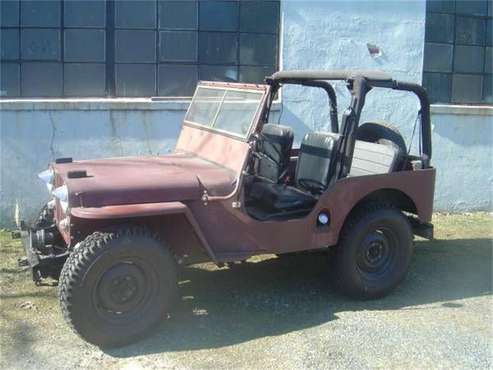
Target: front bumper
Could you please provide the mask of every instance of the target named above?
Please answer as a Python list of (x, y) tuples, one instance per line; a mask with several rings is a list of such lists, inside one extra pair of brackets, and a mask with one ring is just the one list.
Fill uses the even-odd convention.
[(53, 245), (46, 244), (45, 238), (39, 238), (40, 230), (27, 229), (12, 233), (14, 238), (20, 238), (25, 252), (26, 257), (19, 259), (19, 266), (31, 269), (33, 281), (38, 285), (41, 283), (42, 279), (49, 277), (58, 280), (63, 265), (69, 253), (66, 249), (55, 248)]

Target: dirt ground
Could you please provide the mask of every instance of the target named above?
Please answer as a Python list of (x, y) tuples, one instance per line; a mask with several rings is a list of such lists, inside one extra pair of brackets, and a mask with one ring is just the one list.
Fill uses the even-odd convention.
[(393, 294), (381, 300), (365, 302), (352, 301), (337, 294), (329, 285), (326, 259), (316, 255), (280, 258), (273, 256), (258, 257), (243, 265), (219, 269), (209, 264), (181, 270), (180, 289), (182, 300), (175, 313), (160, 325), (153, 334), (138, 343), (117, 350), (103, 351), (80, 340), (64, 323), (59, 309), (55, 286), (34, 287), (28, 272), (19, 270), (15, 262), (22, 254), (19, 243), (11, 240), (7, 232), (2, 232), (0, 253), (1, 291), (0, 332), (1, 368), (71, 369), (80, 368), (138, 369), (143, 368), (294, 368), (493, 368), (492, 257), (493, 219), (492, 214), (478, 213), (465, 215), (436, 215), (434, 220), (437, 240), (431, 242), (417, 239), (414, 259), (407, 279)]

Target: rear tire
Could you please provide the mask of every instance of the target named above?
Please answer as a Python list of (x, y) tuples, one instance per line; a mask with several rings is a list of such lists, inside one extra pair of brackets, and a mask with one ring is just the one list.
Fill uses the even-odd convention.
[(337, 288), (343, 293), (356, 299), (372, 299), (385, 296), (391, 291), (405, 278), (411, 260), (413, 249), (413, 235), (409, 222), (399, 209), (380, 203), (374, 203), (364, 206), (354, 214), (344, 227), (335, 254), (332, 271)]
[(59, 298), (62, 311), (67, 322), (77, 334), (90, 343), (103, 347), (113, 347), (125, 345), (138, 339), (155, 326), (165, 315), (171, 307), (177, 292), (177, 282), (175, 262), (168, 249), (145, 229), (141, 228), (119, 229), (114, 232), (97, 232), (89, 236), (77, 246), (67, 259), (61, 273), (59, 283)]

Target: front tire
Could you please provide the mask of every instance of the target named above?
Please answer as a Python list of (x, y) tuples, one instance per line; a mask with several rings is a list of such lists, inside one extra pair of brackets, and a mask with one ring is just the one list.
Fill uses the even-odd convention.
[(335, 282), (342, 293), (357, 299), (372, 299), (385, 296), (397, 286), (405, 277), (411, 260), (413, 249), (413, 235), (409, 222), (400, 210), (384, 204), (374, 203), (364, 206), (351, 217), (344, 227), (336, 252), (333, 269)]
[(59, 297), (62, 311), (67, 322), (77, 334), (90, 343), (103, 347), (113, 347), (125, 345), (139, 338), (162, 319), (173, 303), (177, 290), (177, 282), (175, 262), (168, 249), (144, 228), (130, 228), (109, 232), (97, 232), (88, 236), (69, 256), (61, 272), (59, 284)]

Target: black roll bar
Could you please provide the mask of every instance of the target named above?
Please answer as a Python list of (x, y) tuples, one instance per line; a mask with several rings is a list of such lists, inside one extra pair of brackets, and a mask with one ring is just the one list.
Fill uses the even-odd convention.
[(421, 85), (412, 83), (393, 80), (389, 82), (368, 81), (368, 85), (372, 87), (377, 87), (390, 88), (394, 90), (406, 91), (414, 93), (418, 97), (420, 104), (421, 143), (422, 145), (423, 164), (424, 168), (430, 167), (430, 162), (432, 155), (431, 125), (430, 110), (430, 102), (426, 90)]

